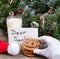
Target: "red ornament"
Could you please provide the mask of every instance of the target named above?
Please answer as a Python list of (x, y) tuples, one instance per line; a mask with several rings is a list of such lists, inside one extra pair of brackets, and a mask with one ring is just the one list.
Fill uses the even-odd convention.
[(52, 36), (50, 34), (46, 34), (46, 36)]
[(7, 48), (9, 44), (8, 43), (4, 43), (4, 42), (0, 40), (0, 53), (6, 53), (7, 52)]
[(18, 16), (18, 14), (15, 15)]
[(23, 10), (21, 9), (19, 9), (18, 12), (22, 14)]

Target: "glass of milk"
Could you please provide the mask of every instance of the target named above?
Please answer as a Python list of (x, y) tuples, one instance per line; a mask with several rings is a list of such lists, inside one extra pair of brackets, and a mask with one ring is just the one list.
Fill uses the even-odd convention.
[(7, 20), (7, 29), (10, 28), (22, 28), (22, 17), (18, 17), (12, 16), (14, 17), (8, 17)]

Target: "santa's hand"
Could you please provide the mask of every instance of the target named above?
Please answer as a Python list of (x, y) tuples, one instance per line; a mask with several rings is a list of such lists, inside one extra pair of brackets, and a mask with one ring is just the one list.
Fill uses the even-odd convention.
[(40, 40), (44, 40), (48, 45), (48, 47), (44, 49), (36, 49), (32, 52), (34, 53), (45, 56), (46, 57), (50, 59), (60, 59), (60, 41), (55, 38), (48, 36), (43, 36), (39, 37)]

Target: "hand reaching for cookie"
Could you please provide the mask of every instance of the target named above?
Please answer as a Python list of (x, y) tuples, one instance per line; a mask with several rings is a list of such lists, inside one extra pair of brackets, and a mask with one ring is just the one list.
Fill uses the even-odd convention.
[(44, 40), (48, 45), (48, 47), (44, 49), (36, 49), (32, 52), (34, 53), (45, 56), (46, 57), (50, 59), (60, 59), (60, 41), (55, 38), (48, 36), (43, 36), (39, 37), (40, 40)]

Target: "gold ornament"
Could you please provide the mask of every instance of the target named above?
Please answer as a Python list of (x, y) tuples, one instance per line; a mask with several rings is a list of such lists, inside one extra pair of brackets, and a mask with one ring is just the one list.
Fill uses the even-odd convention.
[(48, 14), (51, 14), (53, 12), (52, 9), (49, 9), (48, 12)]

